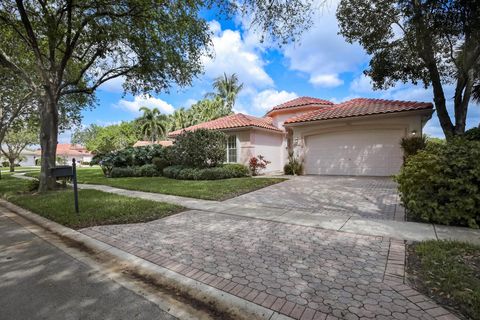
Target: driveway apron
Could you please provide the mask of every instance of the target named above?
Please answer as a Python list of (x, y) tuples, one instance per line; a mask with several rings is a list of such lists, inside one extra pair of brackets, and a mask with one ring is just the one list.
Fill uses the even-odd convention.
[(143, 258), (216, 288), (296, 319), (354, 319), (365, 318), (388, 319), (433, 319), (437, 316), (455, 318), (427, 298), (403, 284), (405, 248), (403, 241), (392, 241), (388, 238), (358, 235), (216, 213), (200, 211), (188, 211), (169, 217), (147, 223), (109, 226), (99, 226), (81, 230), (85, 234), (118, 247)]

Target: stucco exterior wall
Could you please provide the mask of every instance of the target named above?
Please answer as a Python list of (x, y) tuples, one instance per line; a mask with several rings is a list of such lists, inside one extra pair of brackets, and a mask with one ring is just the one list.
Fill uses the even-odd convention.
[(233, 131), (235, 130), (223, 131), (228, 135), (235, 135), (237, 138), (237, 162), (243, 164), (248, 165), (249, 160), (254, 154), (254, 147), (251, 143), (250, 132), (252, 130), (246, 129), (242, 130)]
[(284, 135), (279, 133), (264, 130), (246, 129), (245, 130), (231, 131), (223, 131), (228, 135), (235, 135), (237, 138), (237, 149), (238, 147), (237, 155), (238, 163), (248, 165), (250, 158), (254, 156), (263, 155), (266, 159), (271, 162), (266, 168), (265, 172), (271, 172), (281, 170), (283, 170), (284, 161), (283, 158), (285, 150)]
[(311, 108), (305, 108), (303, 109), (288, 110), (284, 110), (281, 112), (277, 113), (272, 116), (272, 119), (273, 125), (280, 129), (285, 131), (285, 127), (283, 125), (286, 120), (291, 118), (305, 113), (314, 110)]
[(261, 155), (265, 157), (265, 159), (271, 162), (264, 171), (266, 172), (270, 172), (283, 170), (284, 162), (284, 153), (286, 152), (284, 144), (284, 135), (275, 132), (271, 132), (259, 130), (251, 130), (251, 140), (254, 147), (254, 155), (256, 156)]

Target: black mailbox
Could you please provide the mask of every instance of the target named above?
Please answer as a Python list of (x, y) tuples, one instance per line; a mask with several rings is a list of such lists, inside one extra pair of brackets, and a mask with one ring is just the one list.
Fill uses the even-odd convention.
[(58, 166), (51, 168), (52, 174), (53, 177), (57, 178), (61, 178), (72, 177), (73, 175), (73, 167), (71, 166), (66, 165), (64, 166)]

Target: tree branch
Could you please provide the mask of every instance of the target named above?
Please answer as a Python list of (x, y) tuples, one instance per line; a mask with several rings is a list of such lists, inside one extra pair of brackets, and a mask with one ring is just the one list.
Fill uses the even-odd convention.
[(110, 70), (100, 77), (95, 84), (88, 88), (67, 90), (61, 93), (61, 95), (75, 94), (80, 93), (92, 94), (99, 86), (108, 81), (113, 79), (127, 74), (136, 67), (134, 66), (133, 66), (126, 69), (125, 70), (109, 76), (108, 75), (117, 70), (119, 70), (119, 68), (111, 70)]

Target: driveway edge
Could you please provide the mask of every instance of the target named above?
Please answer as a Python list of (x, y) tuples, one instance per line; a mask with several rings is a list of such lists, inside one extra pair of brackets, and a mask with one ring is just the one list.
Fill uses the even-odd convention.
[(143, 259), (69, 228), (47, 219), (7, 201), (0, 198), (0, 205), (1, 205), (26, 219), (51, 232), (86, 247), (86, 248), (94, 251), (98, 254), (105, 253), (111, 255), (121, 263), (125, 263), (135, 268), (135, 270), (143, 276), (154, 278), (158, 284), (170, 287), (174, 287), (194, 299), (201, 301), (210, 305), (219, 311), (227, 314), (236, 319), (292, 319), (268, 309), (192, 279)]

